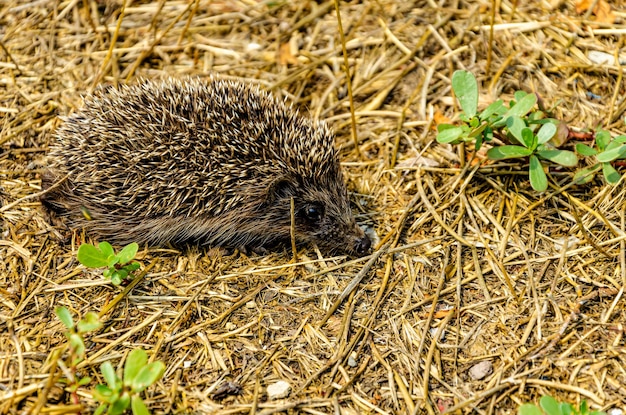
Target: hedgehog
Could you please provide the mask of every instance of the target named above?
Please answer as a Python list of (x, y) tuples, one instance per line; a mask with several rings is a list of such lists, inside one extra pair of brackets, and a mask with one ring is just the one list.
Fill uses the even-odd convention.
[(135, 242), (152, 246), (201, 245), (263, 252), (289, 243), (292, 231), (298, 244), (316, 244), (324, 252), (362, 256), (370, 250), (371, 241), (355, 222), (334, 141), (334, 135), (326, 123), (305, 117), (292, 107), (251, 83), (212, 76), (205, 78), (143, 80), (133, 85), (101, 87), (85, 98), (83, 107), (67, 117), (55, 133), (50, 147), (48, 167), (42, 178), (43, 203), (70, 228), (83, 229), (92, 237), (121, 245)]

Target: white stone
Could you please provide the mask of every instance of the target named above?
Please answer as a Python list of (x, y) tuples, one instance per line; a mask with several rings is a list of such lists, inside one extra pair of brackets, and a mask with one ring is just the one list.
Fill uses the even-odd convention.
[(269, 400), (281, 399), (287, 397), (291, 391), (291, 387), (289, 383), (285, 381), (279, 381), (267, 387), (267, 392)]
[(470, 368), (469, 373), (470, 377), (475, 380), (480, 380), (491, 373), (492, 373), (493, 369), (493, 365), (492, 365), (491, 361), (486, 360), (480, 362), (476, 364)]

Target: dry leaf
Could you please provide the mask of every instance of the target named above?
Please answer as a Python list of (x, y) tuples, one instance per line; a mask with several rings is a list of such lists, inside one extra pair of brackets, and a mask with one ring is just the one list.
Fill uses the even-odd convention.
[[(612, 11), (609, 3), (605, 0), (598, 0), (593, 12), (596, 17), (595, 21), (603, 23), (607, 23), (612, 24), (615, 20), (615, 16)], [(582, 14), (586, 12), (593, 4), (595, 0), (577, 0), (575, 4), (576, 11), (578, 14)]]
[(294, 56), (292, 52), (290, 43), (283, 43), (280, 47), (278, 60), (279, 64), (283, 65), (292, 64), (297, 64), (299, 63), (298, 59)]
[(451, 120), (446, 116), (438, 110), (436, 110), (433, 116), (434, 121), (436, 125), (445, 124), (450, 124)]

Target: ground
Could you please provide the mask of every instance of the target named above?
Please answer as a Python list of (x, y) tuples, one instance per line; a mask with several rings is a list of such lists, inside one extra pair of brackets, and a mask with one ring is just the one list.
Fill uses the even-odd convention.
[[(493, 163), (467, 149), (436, 143), (436, 124), (447, 118), (457, 121), (459, 109), (451, 92), (451, 74), (458, 69), (470, 70), (479, 80), (481, 108), (498, 98), (509, 101), (516, 90), (536, 93), (544, 107), (572, 131), (591, 131), (600, 126), (617, 135), (625, 133), (623, 68), (609, 61), (623, 48), (625, 2), (546, 1), (380, 1), (339, 2), (355, 113), (357, 146), (352, 135), (350, 97), (334, 1), (171, 1), (71, 0), (59, 2), (6, 0), (0, 5), (0, 299), (0, 412), (5, 413), (91, 413), (97, 405), (90, 391), (103, 381), (99, 366), (107, 360), (120, 369), (131, 350), (140, 348), (167, 366), (163, 378), (146, 390), (145, 402), (153, 413), (487, 413), (516, 413), (518, 406), (547, 394), (578, 405), (584, 398), (594, 409), (626, 409), (626, 371), (624, 329), (626, 193), (622, 182), (610, 187), (599, 176), (586, 185), (572, 185), (573, 170), (546, 165), (551, 185), (543, 194), (530, 188), (524, 159)], [(324, 257), (313, 247), (299, 246), (295, 263), (289, 250), (264, 255), (141, 247), (138, 256), (143, 273), (132, 289), (111, 286), (99, 270), (87, 270), (75, 260), (78, 244), (91, 239), (79, 230), (70, 232), (50, 220), (40, 203), (41, 177), (55, 127), (98, 85), (135, 82), (138, 77), (205, 76), (211, 72), (260, 84), (312, 117), (326, 120), (334, 129), (358, 222), (374, 231), (379, 239), (371, 255), (363, 258)], [(77, 374), (93, 378), (74, 395), (63, 391), (67, 338), (53, 308), (64, 305), (76, 316), (98, 311), (105, 326), (85, 336), (87, 359), (78, 365)], [(279, 381), (287, 381), (292, 389), (286, 398), (268, 400), (267, 387)], [(488, 369), (480, 376), (469, 375), (479, 363)]]

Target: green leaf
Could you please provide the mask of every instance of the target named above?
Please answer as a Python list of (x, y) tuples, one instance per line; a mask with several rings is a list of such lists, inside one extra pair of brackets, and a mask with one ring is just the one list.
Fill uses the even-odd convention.
[(131, 273), (134, 271), (135, 271), (140, 268), (140, 264), (137, 262), (133, 262), (129, 264), (128, 264), (123, 267), (125, 269), (130, 273)]
[(518, 414), (521, 415), (544, 415), (543, 411), (538, 407), (535, 405), (530, 403), (526, 403), (526, 404), (521, 405), (518, 410)]
[(482, 145), (483, 141), (485, 142), (489, 142), (493, 140), (493, 130), (490, 128), (486, 128), (484, 131), (483, 138), (479, 143), (477, 139), (477, 146), (476, 151), (478, 151)]
[(614, 185), (618, 183), (621, 177), (620, 175), (610, 163), (602, 163), (602, 166), (603, 174), (606, 180), (609, 184)]
[(514, 92), (514, 101), (518, 102), (526, 96), (528, 95), (528, 93), (524, 91), (520, 90)]
[(501, 99), (492, 103), (479, 114), (479, 119), (483, 121), (486, 120), (493, 115), (503, 115), (506, 111), (506, 107)]
[(478, 97), (478, 84), (473, 74), (467, 71), (459, 70), (454, 72), (452, 79), (452, 87), (462, 109), (466, 115), (470, 118), (474, 117), (477, 113)]
[(82, 320), (77, 323), (77, 329), (79, 333), (84, 333), (96, 330), (102, 326), (102, 324), (99, 319), (98, 314), (94, 312), (88, 312)]
[(132, 379), (131, 390), (135, 393), (140, 393), (149, 386), (153, 384), (159, 380), (164, 373), (165, 369), (165, 363), (158, 361), (142, 367), (138, 374)]
[(72, 316), (70, 312), (67, 308), (63, 306), (60, 306), (55, 308), (55, 313), (57, 316), (61, 321), (66, 328), (70, 330), (74, 327), (74, 324)]
[(77, 254), (77, 258), (80, 263), (85, 266), (91, 268), (98, 268), (102, 267), (107, 266), (108, 262), (107, 260), (107, 256), (102, 253), (99, 249), (94, 246), (90, 244), (81, 244), (78, 250)]
[(573, 167), (577, 165), (578, 161), (577, 157), (575, 153), (567, 150), (541, 150), (536, 152), (537, 156), (546, 159), (563, 166), (569, 167)]
[(530, 111), (535, 104), (537, 99), (536, 94), (527, 94), (515, 104), (503, 115), (501, 120), (493, 123), (493, 127), (496, 128), (501, 127), (508, 124), (509, 117), (521, 117)]
[(613, 140), (610, 142), (609, 142), (604, 151), (610, 151), (621, 147), (625, 145), (624, 144), (620, 142)]
[(546, 119), (544, 119), (545, 114), (541, 111), (537, 110), (539, 111), (534, 111), (529, 114), (528, 114), (527, 118), (529, 118), (527, 120), (529, 124), (543, 124), (551, 122), (555, 124), (556, 124), (556, 120)]
[(595, 138), (597, 147), (602, 151), (604, 151), (606, 147), (611, 140), (611, 136), (609, 132), (605, 130), (600, 129), (596, 134)]
[(115, 254), (114, 250), (110, 243), (103, 241), (98, 244), (98, 249), (102, 252), (103, 256), (107, 257), (114, 256)]
[(110, 407), (108, 413), (112, 415), (121, 415), (130, 405), (130, 396), (128, 392), (124, 392)]
[(538, 144), (543, 144), (549, 141), (556, 134), (557, 130), (557, 128), (555, 124), (551, 123), (547, 123), (542, 125), (542, 126), (537, 133), (537, 136)]
[(137, 348), (131, 351), (128, 356), (124, 368), (123, 380), (125, 386), (130, 386), (135, 378), (142, 368), (146, 366), (148, 359), (147, 353), (142, 349)]
[(581, 143), (578, 143), (575, 145), (575, 149), (577, 153), (587, 157), (589, 156), (593, 156), (597, 154), (597, 150), (594, 149), (586, 145)]
[(596, 157), (598, 161), (603, 162), (608, 162), (626, 157), (626, 144), (622, 144), (621, 146), (617, 147), (610, 145), (614, 143), (610, 143), (603, 152), (599, 153)]
[(519, 144), (525, 145), (524, 138), (523, 140), (522, 130), (527, 127), (525, 122), (519, 117), (510, 117), (506, 120), (506, 124), (509, 131)]
[(137, 243), (134, 242), (124, 247), (118, 254), (119, 261), (121, 264), (125, 264), (129, 262), (134, 259), (138, 251), (139, 247)]
[(569, 415), (576, 414), (576, 412), (572, 404), (566, 402), (562, 402), (559, 409), (561, 415)]
[(511, 116), (517, 116), (521, 117), (521, 116), (525, 115), (533, 108), (537, 101), (537, 96), (533, 93), (529, 93), (531, 94), (526, 94), (523, 98), (519, 99), (516, 104), (505, 113), (504, 117), (505, 119)]
[(537, 145), (537, 138), (534, 134), (530, 128), (523, 128), (521, 131), (523, 143), (527, 148), (534, 151), (536, 149)]
[[(103, 403), (104, 404), (99, 405), (95, 412), (94, 411), (94, 415), (102, 415), (106, 409), (107, 407), (107, 405)], [(94, 398), (95, 400), (95, 397)]]
[(109, 242), (103, 241), (98, 244), (98, 248), (101, 252), (104, 259), (105, 258), (107, 263), (106, 266), (111, 267), (120, 261), (116, 255), (113, 248)]
[(80, 378), (77, 383), (79, 387), (80, 386), (84, 386), (90, 383), (91, 381), (91, 377), (87, 376), (86, 377)]
[[(626, 135), (621, 135), (616, 137), (612, 140), (615, 142), (622, 143), (626, 143)], [(597, 410), (596, 412), (598, 412)]]
[(539, 192), (544, 192), (547, 188), (547, 178), (542, 165), (538, 158), (534, 155), (530, 156), (529, 176), (531, 185), (533, 189)]
[(589, 410), (588, 406), (587, 401), (583, 399), (580, 405), (579, 412), (584, 415), (587, 415)]
[(111, 281), (113, 285), (117, 286), (121, 284), (123, 280), (123, 279), (119, 272), (117, 271), (116, 271), (112, 273), (111, 277)]
[(487, 153), (488, 158), (494, 160), (501, 160), (515, 158), (520, 158), (530, 156), (532, 153), (532, 151), (522, 146), (508, 145), (491, 148)]
[(483, 142), (483, 137), (484, 136), (480, 135), (476, 137), (475, 143), (474, 147), (475, 151), (479, 151), (482, 146)]
[(439, 143), (448, 144), (458, 144), (460, 138), (464, 133), (464, 129), (460, 127), (456, 127), (452, 126), (452, 128), (442, 128), (445, 124), (438, 126), (438, 133), (436, 138)]
[(69, 341), (71, 349), (73, 353), (77, 358), (78, 362), (77, 363), (81, 361), (85, 354), (85, 347), (84, 342), (81, 335), (77, 333), (71, 333), (69, 337)]
[(115, 392), (106, 386), (100, 384), (95, 386), (95, 389), (91, 392), (95, 400), (102, 403), (111, 403), (118, 398)]
[(150, 413), (143, 401), (139, 396), (135, 395), (133, 395), (131, 401), (131, 405), (132, 411), (134, 415), (150, 415)]
[(559, 403), (555, 399), (550, 396), (542, 396), (540, 400), (540, 405), (543, 410), (549, 415), (561, 415), (560, 407)]
[(579, 170), (580, 171), (576, 172), (573, 178), (573, 181), (579, 184), (584, 184), (589, 182), (594, 179), (595, 174), (599, 171), (601, 167), (601, 163), (598, 163), (593, 166)]
[(101, 372), (110, 389), (114, 391), (121, 389), (121, 386), (119, 380), (112, 365), (109, 361), (104, 361), (101, 366)]

